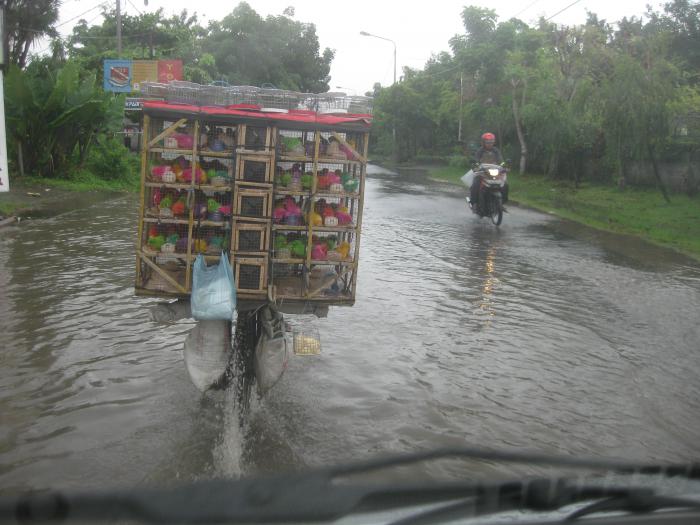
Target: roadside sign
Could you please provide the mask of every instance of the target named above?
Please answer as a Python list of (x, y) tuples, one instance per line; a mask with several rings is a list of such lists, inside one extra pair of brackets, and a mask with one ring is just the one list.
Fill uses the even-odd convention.
[(125, 111), (141, 111), (143, 108), (143, 100), (139, 98), (125, 98)]
[(104, 60), (104, 81), (103, 86), (105, 91), (120, 92), (131, 92), (132, 72), (132, 60)]
[(158, 82), (167, 83), (174, 80), (183, 80), (183, 64), (181, 60), (128, 60), (106, 59), (103, 65), (103, 86), (105, 91), (125, 93), (140, 92), (142, 82)]
[(181, 60), (158, 60), (158, 82), (165, 83), (175, 80), (183, 80), (183, 65)]

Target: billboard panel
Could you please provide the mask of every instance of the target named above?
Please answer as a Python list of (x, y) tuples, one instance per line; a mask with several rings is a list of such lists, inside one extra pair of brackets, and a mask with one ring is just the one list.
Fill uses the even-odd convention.
[(158, 82), (167, 83), (173, 80), (183, 80), (183, 65), (181, 60), (158, 60)]
[(158, 60), (134, 60), (133, 62), (132, 83), (133, 91), (140, 91), (140, 84), (145, 81), (156, 82), (158, 81)]
[(140, 84), (146, 81), (167, 83), (173, 80), (183, 80), (183, 65), (181, 60), (128, 60), (106, 59), (104, 63), (104, 89), (107, 91), (128, 93), (141, 91)]
[(104, 81), (103, 86), (105, 91), (120, 92), (130, 92), (132, 88), (131, 86), (132, 78), (132, 60), (104, 60)]

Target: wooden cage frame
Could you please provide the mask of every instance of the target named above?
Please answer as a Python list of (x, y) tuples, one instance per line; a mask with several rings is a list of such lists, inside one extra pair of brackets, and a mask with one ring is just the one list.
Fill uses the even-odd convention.
[[(270, 251), (270, 230), (269, 225), (264, 223), (247, 222), (242, 218), (234, 221), (233, 232), (233, 236), (231, 246), (233, 252), (240, 254), (266, 252)], [(247, 231), (252, 231), (260, 233), (260, 241), (257, 249), (242, 249), (240, 245), (240, 237), (241, 233)]]
[[(241, 117), (201, 115), (172, 115), (155, 117), (173, 122), (165, 129), (156, 131), (153, 119), (148, 113), (144, 114), (139, 226), (137, 237), (136, 294), (186, 298), (191, 290), (192, 267), (196, 255), (190, 241), (185, 252), (174, 256), (184, 262), (184, 282), (179, 282), (155, 262), (154, 252), (143, 248), (146, 211), (145, 203), (147, 188), (161, 184), (149, 180), (148, 171), (150, 160), (154, 155), (168, 153), (187, 156), (193, 163), (201, 158), (224, 158), (230, 161), (228, 172), (231, 183), (224, 187), (197, 183), (192, 176), (192, 182), (164, 185), (176, 189), (229, 192), (231, 205), (230, 233), (229, 253), (237, 283), (241, 265), (254, 265), (260, 267), (260, 280), (255, 289), (238, 289), (240, 299), (281, 303), (333, 305), (350, 305), (354, 303), (356, 294), (364, 200), (369, 132), (366, 126), (335, 127), (274, 121), (274, 114), (259, 122), (241, 121)], [(315, 226), (308, 220), (304, 226), (272, 226), (272, 211), (275, 200), (288, 195), (305, 197), (311, 210), (320, 199), (339, 199), (353, 217), (353, 225)], [(357, 191), (330, 191), (318, 187), (318, 177), (314, 175), (312, 187), (299, 192), (276, 186), (275, 179), (277, 163), (302, 163), (302, 171), (317, 174), (323, 166), (341, 166), (343, 171), (359, 181)], [(199, 151), (200, 125), (220, 122), (223, 127), (236, 127), (235, 149), (221, 152), (206, 150)], [(307, 278), (300, 282), (301, 290), (298, 295), (290, 296), (277, 295), (272, 265), (285, 262), (304, 265)], [(283, 261), (274, 258), (273, 241), (276, 231), (295, 231), (307, 237), (306, 257)], [(313, 235), (337, 234), (338, 239), (350, 242), (352, 249), (346, 260), (312, 260)], [(279, 132), (285, 130), (300, 133), (304, 140), (304, 155), (277, 152)], [(335, 281), (341, 292), (335, 296), (326, 294), (323, 281), (315, 282), (307, 277), (318, 266), (335, 267), (337, 275), (327, 277)], [(184, 125), (195, 138), (192, 149), (164, 148), (162, 142), (180, 130)], [(347, 153), (346, 159), (339, 156), (325, 157), (320, 154), (321, 137), (334, 137)], [(246, 162), (264, 162), (266, 166), (264, 182), (243, 180)], [(241, 215), (243, 198), (258, 197), (263, 199), (262, 214), (258, 216)], [(169, 285), (170, 291), (149, 289), (142, 281), (142, 271), (158, 273), (158, 278)], [(245, 231), (260, 232), (260, 242), (254, 249), (240, 250), (240, 234)], [(263, 130), (261, 149), (246, 148), (246, 130), (252, 126)], [(188, 239), (193, 239), (193, 229), (197, 221), (191, 208), (185, 219)], [(216, 261), (220, 256), (206, 255), (207, 261)], [(353, 145), (346, 140), (347, 134), (353, 134)], [(305, 147), (313, 138), (313, 152)]]

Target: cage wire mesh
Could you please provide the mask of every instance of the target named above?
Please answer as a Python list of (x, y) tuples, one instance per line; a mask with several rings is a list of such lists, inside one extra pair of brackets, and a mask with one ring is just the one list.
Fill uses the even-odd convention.
[(201, 104), (201, 94), (203, 86), (195, 83), (184, 81), (171, 81), (168, 85), (167, 100), (171, 102), (191, 104)]
[(275, 296), (285, 298), (299, 298), (304, 297), (307, 289), (308, 279), (308, 272), (304, 264), (300, 263), (283, 263), (273, 262), (271, 267), (272, 277), (272, 282), (275, 287)]
[(244, 194), (243, 191), (239, 191), (238, 202), (239, 203), (238, 207), (237, 214), (243, 217), (259, 218), (263, 218), (267, 217), (267, 207), (270, 196), (267, 194)]
[(140, 89), (142, 94), (146, 96), (152, 97), (163, 98), (167, 97), (168, 91), (168, 84), (166, 83), (153, 82), (145, 81), (140, 84)]
[(373, 98), (365, 96), (350, 96), (348, 99), (348, 112), (354, 114), (372, 114), (373, 108)]
[(155, 82), (141, 82), (141, 91), (144, 96), (156, 98), (163, 98), (170, 102), (198, 105), (228, 106), (242, 104), (282, 110), (303, 110), (324, 113), (345, 113), (372, 114), (373, 102), (372, 97), (360, 96), (350, 96), (340, 92), (331, 92), (319, 94), (299, 92), (269, 87), (203, 85), (185, 81), (172, 81), (167, 84)]
[(200, 152), (212, 151), (217, 153), (226, 152), (232, 152), (236, 145), (237, 126), (224, 125), (212, 122), (203, 122), (200, 131)]
[(225, 223), (221, 226), (213, 226), (207, 225), (203, 226), (200, 222), (196, 222), (193, 228), (193, 252), (196, 254), (200, 253), (210, 256), (216, 256), (220, 255), (222, 251), (228, 251), (230, 240), (230, 227), (228, 223)]
[(241, 159), (242, 169), (240, 175), (240, 179), (246, 182), (264, 184), (269, 182), (268, 179), (268, 162), (254, 159)]
[(249, 252), (258, 252), (264, 250), (264, 240), (265, 232), (260, 229), (241, 229), (238, 233), (238, 243), (236, 247), (236, 251)]
[(186, 284), (186, 258), (179, 255), (177, 249), (182, 246), (181, 239), (184, 239), (184, 251), (185, 253), (188, 233), (188, 224), (176, 224), (171, 221), (163, 222), (159, 220), (149, 219), (144, 223), (143, 234), (141, 241), (141, 251), (151, 262), (156, 264), (156, 268), (142, 261), (140, 265), (141, 285), (144, 289), (169, 293), (176, 293), (180, 291), (169, 281), (174, 281), (184, 288)]
[(245, 126), (244, 145), (246, 150), (260, 151), (264, 150), (269, 146), (267, 143), (267, 134), (268, 128), (264, 126), (257, 126), (248, 124)]
[(255, 292), (265, 288), (264, 278), (265, 274), (266, 259), (262, 257), (260, 258), (242, 258), (236, 260), (236, 285), (239, 290)]
[(289, 130), (283, 129), (278, 131), (277, 142), (277, 152), (281, 155), (303, 157), (305, 154), (305, 150), (306, 132), (294, 130)]
[(200, 91), (200, 96), (199, 100), (202, 105), (225, 106), (229, 104), (228, 99), (228, 92), (227, 88), (223, 86), (208, 85), (206, 86), (201, 86)]
[(336, 92), (329, 92), (327, 93), (317, 95), (318, 103), (318, 113), (348, 113), (349, 99), (344, 93)]
[(292, 329), (293, 345), (293, 350), (296, 355), (303, 356), (320, 355), (322, 348), (320, 334), (313, 316), (297, 316), (289, 323)]
[(239, 104), (254, 105), (258, 105), (259, 102), (258, 95), (260, 88), (253, 86), (232, 86), (229, 90), (228, 94), (229, 98), (228, 99), (230, 104), (235, 105)]
[(277, 259), (289, 260), (290, 259), (304, 259), (306, 256), (308, 236), (305, 232), (295, 232), (275, 231), (273, 238), (273, 246), (272, 246), (274, 257)]

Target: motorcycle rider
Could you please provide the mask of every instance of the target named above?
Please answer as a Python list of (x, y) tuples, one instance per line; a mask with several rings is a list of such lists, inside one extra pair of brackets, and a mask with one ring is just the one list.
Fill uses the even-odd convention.
[[(481, 136), (482, 146), (475, 152), (475, 161), (479, 164), (495, 164), (499, 165), (503, 163), (503, 158), (499, 149), (495, 147), (496, 136), (493, 133), (487, 132)], [(481, 180), (482, 174), (476, 173), (470, 188), (470, 206), (474, 207), (475, 203), (479, 203)], [(507, 202), (508, 189), (507, 184), (503, 191), (504, 203)]]

